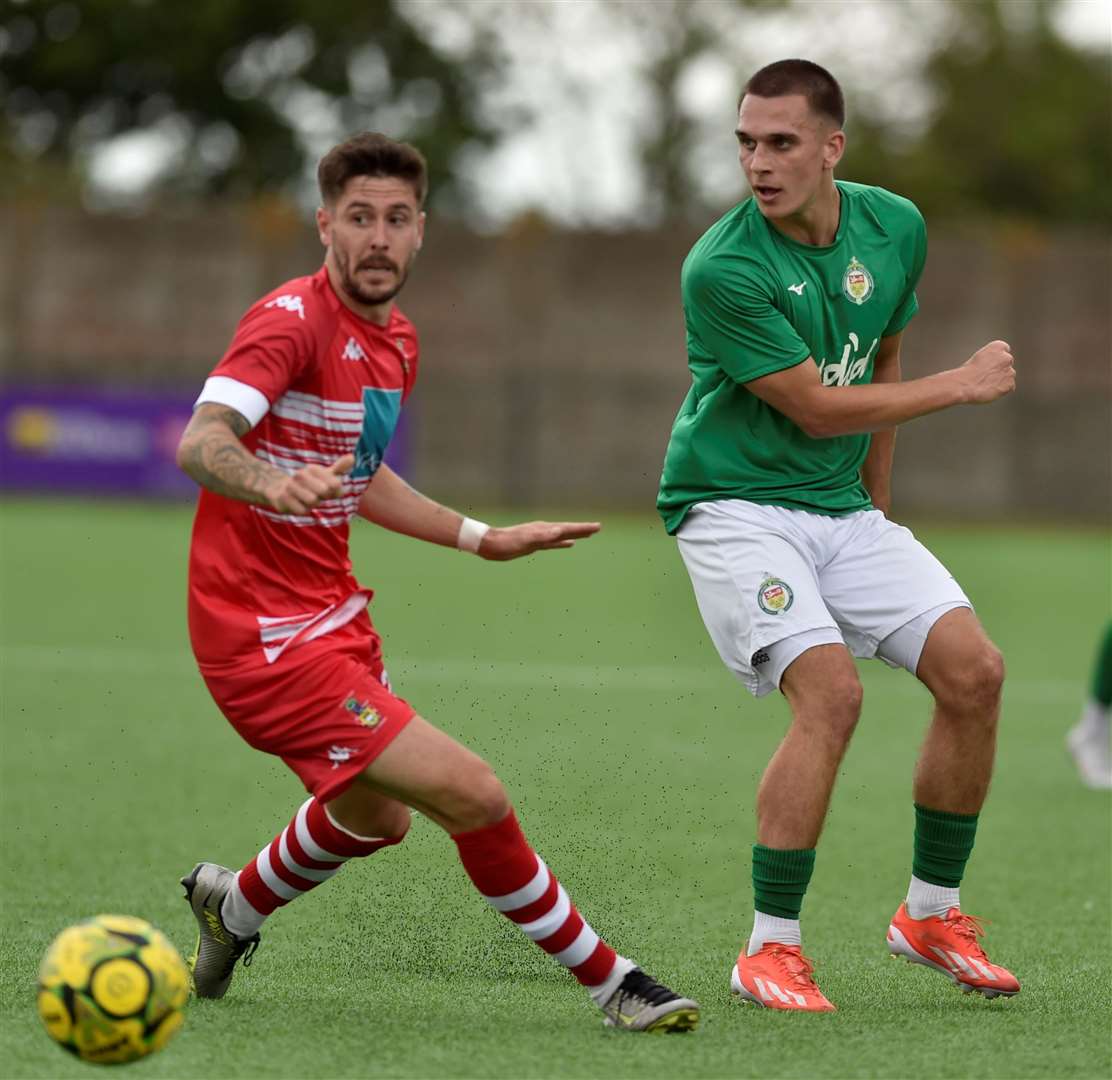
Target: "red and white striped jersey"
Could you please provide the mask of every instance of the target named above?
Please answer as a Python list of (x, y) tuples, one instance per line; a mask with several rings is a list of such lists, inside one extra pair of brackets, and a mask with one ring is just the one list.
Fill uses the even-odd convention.
[(358, 317), (339, 301), (323, 267), (316, 274), (286, 282), (254, 304), (242, 319), (227, 351), (207, 381), (197, 404), (216, 402), (235, 408), (254, 425), (242, 443), (257, 457), (290, 473), (310, 463), (327, 465), (348, 452), (356, 454), (356, 468), (345, 478), (342, 495), (303, 515), (284, 514), (202, 490), (194, 523), (189, 568), (189, 626), (194, 652), (203, 669), (273, 662), (284, 650), (338, 628), (361, 614), (371, 596), (353, 578), (348, 549), (349, 522), (393, 435), (401, 406), (415, 382), (419, 348), (414, 327), (395, 307), (385, 328)]

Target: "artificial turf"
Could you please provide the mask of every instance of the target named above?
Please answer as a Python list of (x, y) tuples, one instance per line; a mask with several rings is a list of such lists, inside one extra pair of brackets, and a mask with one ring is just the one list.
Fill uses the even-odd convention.
[[(191, 1002), (183, 1030), (163, 1052), (129, 1069), (146, 1077), (1109, 1077), (1112, 825), (1107, 794), (1082, 789), (1062, 746), (1082, 699), (1110, 594), (1108, 533), (926, 527), (917, 530), (962, 581), (1009, 665), (997, 774), (963, 890), (963, 907), (990, 920), (987, 950), (1022, 980), (1019, 997), (991, 1002), (961, 994), (940, 974), (887, 959), (884, 931), (909, 877), (912, 822), (910, 775), (929, 700), (909, 675), (864, 663), (865, 711), (842, 773), (804, 910), (804, 943), (837, 1014), (793, 1017), (737, 1004), (727, 993), (729, 968), (751, 920), (748, 860), (756, 782), (787, 721), (775, 696), (754, 703), (722, 668), (702, 627), (675, 547), (652, 518), (606, 517), (604, 532), (574, 549), (500, 566), (356, 525), (352, 552), (359, 577), (378, 591), (372, 607), (396, 688), (428, 718), (488, 758), (509, 789), (528, 835), (598, 931), (655, 975), (703, 1004), (698, 1033), (661, 1039), (610, 1031), (571, 978), (475, 896), (446, 837), (419, 817), (404, 844), (354, 865), (268, 922), (257, 958), (222, 1002)], [(304, 794), (282, 764), (246, 747), (216, 711), (190, 661), (183, 617), (189, 514), (183, 507), (10, 500), (0, 508), (3, 743), (0, 975), (0, 1072), (9, 1077), (71, 1077), (90, 1073), (50, 1044), (34, 1013), (34, 970), (49, 939), (68, 923), (105, 910), (148, 917), (187, 952), (194, 927), (176, 880), (201, 858), (239, 867), (283, 826)]]

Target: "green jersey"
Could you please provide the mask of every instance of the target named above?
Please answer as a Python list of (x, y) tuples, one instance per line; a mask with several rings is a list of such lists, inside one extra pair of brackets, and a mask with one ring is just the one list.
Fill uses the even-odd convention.
[(869, 383), (880, 339), (901, 331), (917, 311), (915, 290), (926, 256), (925, 224), (913, 202), (879, 188), (839, 181), (840, 217), (836, 238), (830, 246), (809, 246), (782, 235), (766, 221), (752, 197), (733, 208), (699, 239), (682, 265), (681, 284), (692, 385), (676, 417), (664, 463), (657, 505), (669, 533), (676, 533), (691, 506), (702, 501), (734, 498), (830, 515), (842, 515), (871, 507), (859, 472), (871, 440), (867, 433), (815, 439), (746, 388), (746, 382), (813, 359), (826, 386)]

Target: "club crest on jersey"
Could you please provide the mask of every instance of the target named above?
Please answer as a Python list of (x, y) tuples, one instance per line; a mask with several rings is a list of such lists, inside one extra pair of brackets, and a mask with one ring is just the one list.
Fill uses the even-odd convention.
[(874, 281), (872, 276), (866, 268), (856, 257), (852, 257), (844, 273), (842, 284), (843, 293), (848, 300), (857, 305), (864, 304), (872, 294), (874, 289)]
[(355, 696), (350, 696), (345, 701), (343, 706), (346, 710), (354, 715), (356, 720), (365, 727), (374, 728), (382, 721), (382, 715), (368, 703), (359, 701)]
[(790, 586), (782, 580), (767, 574), (758, 589), (757, 599), (759, 607), (766, 613), (772, 615), (779, 615), (790, 609), (794, 600), (794, 595)]

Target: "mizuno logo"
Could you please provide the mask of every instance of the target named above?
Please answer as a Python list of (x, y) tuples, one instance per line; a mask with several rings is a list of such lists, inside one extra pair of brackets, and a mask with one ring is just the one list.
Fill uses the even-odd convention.
[(342, 354), (342, 359), (353, 360), (361, 360), (366, 358), (366, 354), (354, 337), (349, 337)]
[(301, 320), (305, 320), (305, 311), (302, 297), (295, 295), (285, 294), (267, 302), (264, 306), (268, 308), (278, 307), (296, 313)]
[(801, 297), (807, 282), (802, 282), (800, 283), (788, 286), (788, 290)]

